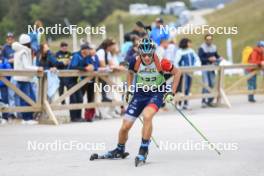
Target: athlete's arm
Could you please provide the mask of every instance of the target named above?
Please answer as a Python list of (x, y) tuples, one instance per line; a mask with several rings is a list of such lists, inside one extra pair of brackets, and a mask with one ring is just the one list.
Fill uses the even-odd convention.
[(173, 64), (167, 59), (165, 59), (165, 58), (161, 60), (161, 66), (163, 71), (171, 73), (173, 76), (172, 89), (172, 93), (175, 94), (180, 80), (181, 75), (181, 71), (179, 69), (175, 68)]

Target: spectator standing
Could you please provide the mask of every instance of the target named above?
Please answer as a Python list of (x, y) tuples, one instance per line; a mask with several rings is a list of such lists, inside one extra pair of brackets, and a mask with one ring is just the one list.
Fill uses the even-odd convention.
[(30, 34), (29, 32), (29, 35), (31, 39), (31, 47), (33, 51), (33, 53), (37, 56), (39, 55), (40, 51), (40, 45), (46, 43), (46, 38), (45, 34), (41, 34), (39, 30), (39, 29), (43, 27), (43, 25), (42, 21), (38, 20), (36, 20), (34, 24), (34, 26), (36, 29), (36, 30), (31, 32)]
[[(57, 61), (60, 62), (64, 63), (64, 66), (63, 66), (58, 69), (63, 69), (63, 70), (67, 69), (69, 64), (71, 60), (72, 54), (68, 49), (68, 44), (65, 42), (61, 42), (60, 47), (60, 49), (56, 54)], [(69, 83), (67, 78), (61, 77), (60, 78), (60, 82), (59, 93), (61, 96), (64, 92), (65, 87), (66, 88), (68, 89), (68, 87)], [(63, 101), (62, 103), (64, 104), (65, 102)]]
[[(220, 58), (219, 54), (218, 54), (216, 45), (213, 44), (213, 37), (211, 34), (207, 34), (204, 38), (204, 44), (203, 42), (198, 50), (198, 54), (200, 58), (202, 66), (203, 65), (216, 65)], [(202, 79), (204, 84), (213, 89), (215, 85), (215, 71), (202, 71)], [(213, 105), (214, 98), (203, 98), (202, 101), (202, 107), (204, 108), (208, 106), (212, 107)], [(202, 91), (203, 94), (209, 93), (209, 90), (205, 88), (203, 88)]]
[[(257, 44), (257, 45), (253, 50), (250, 56), (249, 61), (250, 64), (256, 64), (264, 68), (264, 41), (259, 41)], [(257, 88), (257, 75), (254, 75), (253, 77), (248, 80), (248, 90), (252, 92), (248, 95), (248, 101), (253, 103), (256, 102), (254, 95), (254, 92)], [(253, 71), (254, 70), (251, 69), (247, 70), (247, 73), (249, 73)]]
[(44, 70), (48, 70), (51, 69), (53, 71), (57, 69), (55, 68), (63, 68), (68, 64), (66, 63), (57, 61), (56, 57), (53, 55), (48, 46), (48, 44), (44, 44), (40, 46), (40, 54), (38, 58), (37, 59), (37, 66), (40, 66), (44, 68)]
[[(200, 66), (200, 60), (198, 56), (192, 48), (192, 44), (191, 40), (187, 38), (183, 38), (180, 42), (179, 45), (179, 49), (177, 50), (176, 57), (174, 63), (175, 66), (183, 67)], [(192, 82), (192, 77), (186, 73), (182, 75), (181, 80), (178, 89), (179, 90), (184, 92), (181, 92), (186, 96), (190, 95), (190, 93)], [(183, 109), (189, 109), (189, 104), (187, 100), (184, 100)], [(183, 82), (185, 83), (184, 86), (184, 90), (181, 90)], [(182, 106), (182, 104), (180, 101), (179, 105)]]
[[(14, 52), (15, 52), (12, 48), (12, 43), (15, 41), (14, 34), (8, 31), (6, 39), (6, 44), (3, 46), (2, 53), (3, 60), (8, 61), (11, 67), (10, 69), (13, 69), (14, 65)], [(11, 88), (8, 88), (8, 94), (9, 106), (14, 107), (17, 105), (19, 105), (19, 98)], [(17, 85), (17, 84), (13, 77), (11, 77), (10, 82), (15, 85)], [(13, 118), (15, 118), (15, 114), (13, 113), (9, 113), (9, 116)]]
[[(89, 51), (90, 47), (89, 48), (88, 44), (82, 44), (81, 47), (80, 51), (73, 53), (73, 55), (71, 61), (69, 65), (69, 69), (85, 71), (93, 71), (94, 69), (93, 65), (92, 64), (88, 64), (87, 65), (86, 60), (89, 55)], [(76, 103), (83, 103), (83, 97), (82, 90), (80, 89), (78, 90), (70, 96), (70, 102), (71, 104)], [(70, 110), (70, 115), (72, 123), (73, 122), (84, 122), (84, 119), (82, 119), (82, 111), (80, 110)], [(79, 77), (70, 77), (69, 80), (69, 89), (76, 85), (78, 83)]]
[[(89, 51), (89, 55), (86, 60), (85, 64), (85, 68), (86, 67), (90, 65), (93, 65), (93, 71), (98, 71), (100, 64), (98, 56), (96, 54), (95, 46), (91, 45), (90, 46)], [(87, 99), (87, 102), (90, 103), (94, 102), (95, 100), (95, 95), (94, 88), (95, 80), (93, 79), (90, 81), (85, 85), (84, 86), (82, 90), (84, 96), (86, 92)], [(85, 120), (89, 122), (90, 122), (94, 119), (95, 115), (95, 108), (89, 108), (85, 109)]]
[[(8, 88), (1, 80), (0, 83), (0, 90), (1, 98), (0, 102), (4, 104), (4, 106), (8, 106), (9, 102), (8, 95)], [(2, 58), (1, 53), (1, 48), (0, 51), (0, 69), (10, 69), (11, 67), (10, 63), (6, 59)], [(8, 121), (9, 117), (9, 113), (2, 113), (2, 115), (1, 124), (5, 124)], [(7, 79), (9, 79), (8, 77)]]
[[(19, 43), (15, 41), (12, 45), (12, 49), (15, 51), (14, 58), (14, 69), (17, 70), (28, 70), (43, 71), (43, 67), (38, 67), (33, 65), (32, 51), (30, 47), (31, 47), (31, 40), (28, 34), (21, 34), (19, 38)], [(35, 100), (35, 93), (33, 90), (31, 82), (33, 78), (28, 76), (14, 76), (14, 78), (17, 82), (17, 85), (19, 89), (27, 95), (33, 100)], [(22, 117), (23, 119), (22, 124), (35, 124), (38, 122), (34, 120), (33, 119), (33, 113), (31, 112), (24, 112), (22, 113)], [(21, 98), (20, 99), (20, 106), (28, 106), (27, 102)]]
[[(100, 65), (100, 69), (98, 70), (107, 70), (105, 71), (112, 69), (110, 68), (114, 65), (114, 61), (110, 58), (112, 58), (111, 55), (110, 51), (111, 51), (115, 48), (116, 42), (112, 39), (105, 39), (98, 48), (96, 53), (99, 59)], [(112, 100), (108, 98), (106, 92), (104, 91), (102, 91), (102, 101), (111, 102)], [(102, 80), (101, 79), (102, 85), (103, 86), (107, 85), (106, 84), (106, 82)]]
[(162, 27), (166, 27), (164, 26), (164, 22), (162, 18), (157, 18), (155, 21), (155, 27), (154, 27), (151, 29), (150, 38), (154, 40), (154, 42), (158, 45), (160, 45), (161, 41), (164, 40), (168, 40), (169, 38), (169, 32), (167, 30), (163, 30)]
[(169, 44), (169, 41), (166, 39), (161, 39), (160, 44), (157, 48), (156, 51), (156, 53), (158, 57), (160, 60), (167, 57), (166, 56), (166, 55)]

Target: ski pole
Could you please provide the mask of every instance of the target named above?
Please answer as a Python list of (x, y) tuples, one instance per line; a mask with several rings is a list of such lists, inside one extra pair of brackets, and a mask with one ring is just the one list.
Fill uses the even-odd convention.
[(214, 146), (213, 145), (203, 133), (192, 123), (180, 109), (178, 109), (174, 103), (172, 103), (175, 107), (176, 109), (187, 122), (194, 128), (196, 132), (198, 132), (203, 139), (207, 142), (208, 142), (209, 145), (215, 150), (218, 155), (221, 155), (220, 151)]
[[(159, 149), (159, 145), (158, 144), (153, 136), (151, 136), (151, 139), (157, 148)], [(139, 116), (140, 121), (142, 124), (143, 126), (143, 121)]]

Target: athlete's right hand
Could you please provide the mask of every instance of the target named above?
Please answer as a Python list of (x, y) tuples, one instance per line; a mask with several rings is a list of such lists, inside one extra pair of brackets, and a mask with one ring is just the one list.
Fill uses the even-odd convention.
[(126, 104), (127, 102), (128, 104), (131, 100), (133, 96), (133, 92), (129, 91), (127, 91), (125, 97)]

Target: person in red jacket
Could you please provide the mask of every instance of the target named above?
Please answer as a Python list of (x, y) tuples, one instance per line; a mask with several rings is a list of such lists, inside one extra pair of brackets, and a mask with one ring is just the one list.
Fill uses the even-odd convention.
[[(264, 41), (259, 41), (257, 45), (258, 46), (254, 48), (253, 51), (250, 56), (249, 61), (250, 64), (256, 64), (263, 68), (264, 68)], [(257, 86), (257, 77), (256, 75), (249, 79), (248, 82), (248, 90), (252, 91), (251, 92), (248, 96), (248, 101), (253, 103), (257, 101), (255, 100), (254, 95), (254, 90), (256, 90)]]

